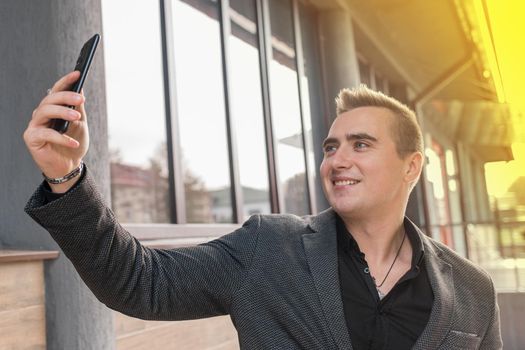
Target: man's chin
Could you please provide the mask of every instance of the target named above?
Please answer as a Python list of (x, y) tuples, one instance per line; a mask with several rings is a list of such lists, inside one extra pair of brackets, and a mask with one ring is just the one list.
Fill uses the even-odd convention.
[(332, 206), (333, 209), (339, 216), (344, 217), (350, 217), (357, 214), (358, 210), (357, 209), (354, 205), (350, 205), (345, 203), (343, 204), (337, 203), (333, 203)]

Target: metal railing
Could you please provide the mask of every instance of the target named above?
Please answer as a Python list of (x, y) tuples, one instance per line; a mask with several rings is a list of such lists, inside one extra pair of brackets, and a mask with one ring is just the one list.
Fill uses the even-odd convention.
[(462, 231), (464, 245), (460, 245), (466, 256), (472, 261), (486, 270), (491, 276), (498, 291), (525, 292), (525, 221), (501, 221), (470, 222), (447, 225), (431, 225), (432, 230), (440, 231), (444, 229), (450, 232), (455, 232)]

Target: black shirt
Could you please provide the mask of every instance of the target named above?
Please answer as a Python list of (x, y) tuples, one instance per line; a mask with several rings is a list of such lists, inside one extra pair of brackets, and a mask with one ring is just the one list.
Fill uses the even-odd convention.
[(360, 250), (356, 241), (347, 230), (342, 220), (338, 216), (337, 221), (338, 258), (340, 285), (346, 322), (354, 350), (369, 349), (410, 349), (415, 343), (428, 322), (433, 302), (433, 294), (423, 260), (424, 248), (421, 239), (412, 224), (406, 220), (404, 224), (407, 237), (410, 241), (413, 252), (411, 269), (404, 275), (384, 298), (380, 299), (363, 253)]

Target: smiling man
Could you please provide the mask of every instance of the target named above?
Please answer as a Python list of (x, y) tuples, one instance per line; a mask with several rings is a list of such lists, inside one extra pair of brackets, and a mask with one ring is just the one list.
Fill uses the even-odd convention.
[[(25, 206), (28, 214), (49, 231), (97, 298), (111, 308), (135, 317), (158, 320), (183, 320), (229, 314), (238, 332), (241, 349), (498, 349), (502, 347), (495, 290), (487, 274), (443, 245), (425, 236), (405, 215), (409, 195), (420, 175), (423, 162), (421, 133), (413, 112), (396, 100), (364, 87), (342, 91), (337, 99), (337, 116), (323, 145), (324, 159), (320, 169), (324, 190), (331, 208), (315, 216), (301, 218), (293, 215), (254, 215), (240, 229), (213, 241), (198, 246), (167, 250), (151, 249), (143, 246), (119, 225), (97, 188), (87, 166), (81, 162), (88, 148), (88, 133), (83, 96), (64, 90), (79, 77), (76, 72), (60, 79), (35, 110), (24, 136), (27, 147), (46, 178)], [(50, 120), (58, 117), (71, 121), (68, 134), (62, 135), (49, 128)], [(78, 106), (78, 113), (63, 106)]]
[(409, 349), (415, 344), (427, 325), (432, 309), (434, 296), (425, 266), (423, 237), (409, 220), (404, 218), (409, 195), (421, 173), (423, 158), (422, 136), (414, 114), (405, 106), (394, 100), (363, 87), (353, 90), (343, 90), (337, 98), (337, 116), (323, 145), (324, 159), (320, 170), (326, 196), (336, 214), (338, 243), (339, 276), (346, 321), (354, 349)]

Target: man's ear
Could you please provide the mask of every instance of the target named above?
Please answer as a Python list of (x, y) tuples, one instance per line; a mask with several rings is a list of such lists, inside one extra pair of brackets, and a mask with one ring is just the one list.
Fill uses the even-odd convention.
[(418, 180), (422, 170), (423, 162), (424, 157), (421, 152), (414, 152), (406, 157), (405, 162), (406, 166), (405, 171), (405, 179), (408, 183), (412, 183)]

